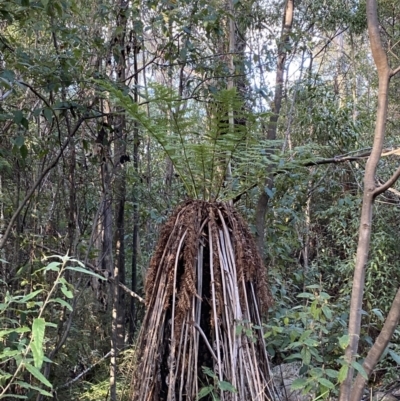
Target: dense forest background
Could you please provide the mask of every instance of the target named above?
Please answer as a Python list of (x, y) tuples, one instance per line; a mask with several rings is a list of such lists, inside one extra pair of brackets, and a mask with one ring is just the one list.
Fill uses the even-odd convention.
[[(378, 1), (379, 42), (392, 69), (389, 91), (379, 90), (375, 53), (371, 53), (370, 37), (374, 2), (362, 0), (331, 1), (297, 0), (139, 0), (111, 2), (107, 0), (1, 0), (0, 11), (0, 396), (43, 400), (52, 394), (60, 400), (127, 400), (136, 338), (144, 315), (143, 290), (147, 267), (163, 223), (177, 205), (191, 198), (232, 203), (248, 223), (266, 263), (268, 281), (274, 301), (264, 328), (272, 366), (299, 361), (302, 367), (293, 387), (324, 398), (336, 396), (354, 368), (370, 386), (389, 389), (399, 385), (400, 335), (394, 320), (393, 334), (373, 372), (362, 366), (365, 357), (380, 333), (395, 298), (400, 277), (400, 188), (393, 174), (399, 166), (399, 79), (396, 75), (400, 54), (400, 3), (384, 0)], [(373, 225), (365, 277), (358, 348), (352, 347), (348, 326), (366, 169), (372, 150), (378, 111), (384, 107), (386, 126), (373, 179), (377, 188), (390, 181), (373, 202)], [(384, 92), (389, 94), (387, 108), (377, 97)], [(353, 348), (352, 360), (344, 356), (345, 349)]]

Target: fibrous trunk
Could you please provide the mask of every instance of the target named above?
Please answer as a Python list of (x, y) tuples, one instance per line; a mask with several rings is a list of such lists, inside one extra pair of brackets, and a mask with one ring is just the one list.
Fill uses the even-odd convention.
[(210, 394), (202, 399), (213, 399), (216, 395), (222, 400), (264, 400), (272, 398), (268, 361), (262, 332), (261, 317), (272, 302), (266, 284), (266, 272), (249, 230), (241, 217), (231, 206), (221, 203), (210, 203), (202, 201), (189, 201), (177, 209), (162, 229), (155, 253), (151, 261), (146, 281), (146, 296), (147, 310), (137, 344), (137, 360), (133, 377), (131, 399), (136, 401), (153, 400), (195, 400), (201, 390), (207, 387)]

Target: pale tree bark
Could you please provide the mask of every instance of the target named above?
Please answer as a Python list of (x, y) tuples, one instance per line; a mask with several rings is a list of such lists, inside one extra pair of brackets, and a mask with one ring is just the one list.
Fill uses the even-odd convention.
[[(400, 317), (400, 287), (397, 291), (396, 295), (383, 327), (374, 344), (368, 353), (363, 363), (363, 367), (368, 377), (369, 377), (389, 343), (392, 336), (399, 323)], [(360, 401), (363, 395), (363, 393), (367, 380), (359, 372), (352, 387), (350, 398), (351, 401)]]
[(358, 350), (361, 322), (362, 303), (365, 284), (365, 271), (368, 260), (371, 234), (373, 205), (375, 197), (393, 184), (400, 174), (399, 168), (389, 181), (382, 186), (377, 188), (375, 182), (375, 177), (378, 163), (380, 159), (384, 142), (388, 101), (389, 80), (394, 74), (388, 64), (388, 60), (380, 39), (376, 0), (367, 0), (367, 14), (369, 38), (373, 58), (377, 68), (379, 81), (378, 92), (378, 106), (376, 114), (376, 123), (372, 150), (365, 168), (363, 197), (357, 250), (352, 289), (348, 332), (349, 336), (349, 343), (345, 352), (345, 362), (348, 367), (347, 375), (340, 387), (339, 401), (349, 401), (350, 397), (354, 370), (351, 364), (355, 361)]
[[(271, 112), (272, 112), (267, 129), (267, 140), (276, 140), (277, 125), (281, 107), (283, 95), (284, 78), (284, 74), (288, 50), (288, 46), (290, 42), (290, 36), (292, 29), (294, 10), (294, 0), (287, 0), (285, 6), (281, 36), (278, 45), (278, 52), (277, 67), (275, 81), (275, 89), (274, 100)], [(258, 201), (256, 211), (256, 222), (255, 222), (257, 237), (257, 244), (260, 252), (263, 256), (264, 253), (265, 218), (269, 200), (267, 192), (263, 189)], [(270, 171), (267, 171), (267, 177), (265, 183), (265, 187), (271, 189), (273, 185), (273, 178)]]

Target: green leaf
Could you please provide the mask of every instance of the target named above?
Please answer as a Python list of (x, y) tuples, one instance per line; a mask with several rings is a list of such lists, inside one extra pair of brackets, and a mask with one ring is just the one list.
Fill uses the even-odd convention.
[(45, 377), (37, 368), (33, 366), (28, 363), (25, 363), (24, 365), (27, 370), (38, 380), (47, 387), (52, 388), (52, 386), (51, 384)]
[(73, 309), (71, 305), (67, 302), (64, 300), (60, 298), (56, 298), (54, 299), (50, 299), (49, 302), (54, 302), (58, 303), (62, 306), (67, 308), (68, 310), (72, 311)]
[(326, 305), (323, 305), (322, 307), (322, 311), (327, 319), (331, 320), (332, 318), (332, 312), (330, 308)]
[(299, 298), (304, 298), (313, 299), (316, 297), (313, 294), (309, 293), (301, 293), (296, 296)]
[(54, 396), (50, 393), (40, 388), (41, 387), (34, 386), (28, 383), (20, 381), (15, 381), (15, 385), (16, 384), (21, 387), (30, 390), (35, 390), (39, 392), (41, 394), (49, 397), (53, 397)]
[(400, 356), (392, 350), (389, 349), (389, 354), (395, 362), (399, 365), (400, 365)]
[(303, 348), (301, 351), (301, 352), (303, 359), (303, 364), (309, 366), (311, 362), (311, 353), (309, 349), (307, 348)]
[(358, 371), (364, 379), (368, 380), (368, 376), (365, 370), (361, 364), (355, 361), (350, 365), (354, 368), (354, 369)]
[(331, 378), (335, 378), (335, 380), (338, 376), (338, 372), (336, 370), (330, 369), (325, 369), (324, 371), (327, 376)]
[(20, 147), (20, 153), (22, 158), (25, 159), (26, 159), (26, 158), (28, 154), (28, 149), (26, 145), (25, 144)]
[(62, 293), (68, 298), (71, 299), (73, 298), (73, 294), (72, 291), (67, 288), (66, 285), (62, 285), (61, 288)]
[(29, 128), (29, 122), (24, 116), (21, 121), (21, 125), (26, 129), (28, 130)]
[(303, 378), (298, 378), (294, 380), (291, 385), (291, 390), (297, 390), (302, 389), (307, 385), (307, 381)]
[(0, 339), (5, 336), (9, 334), (14, 332), (17, 333), (23, 333), (32, 331), (27, 327), (25, 326), (13, 329), (0, 330)]
[(52, 262), (45, 267), (44, 268), (45, 271), (54, 271), (58, 272), (60, 269), (61, 262)]
[(53, 117), (53, 113), (51, 109), (49, 108), (44, 108), (43, 111), (44, 116), (48, 122), (51, 122)]
[(343, 335), (343, 336), (339, 338), (339, 344), (342, 349), (346, 349), (349, 344), (350, 340), (350, 339), (349, 335)]
[(218, 387), (223, 391), (228, 391), (233, 393), (237, 393), (237, 389), (230, 383), (225, 381), (219, 381), (218, 383)]
[(32, 338), (31, 347), (34, 360), (34, 364), (36, 368), (40, 369), (42, 367), (43, 361), (44, 356), (43, 345), (45, 330), (45, 319), (41, 318), (37, 318), (33, 320), (32, 329)]
[[(23, 114), (21, 110), (18, 110), (14, 112), (14, 117), (13, 119), (16, 124), (20, 124), (23, 118)], [(20, 145), (18, 145), (16, 141), (16, 145), (18, 146), (22, 146)], [(20, 138), (19, 136), (18, 138)]]
[(14, 144), (19, 148), (24, 145), (24, 141), (25, 141), (23, 136), (19, 136), (14, 139)]
[(318, 378), (318, 382), (325, 387), (331, 389), (335, 388), (335, 385), (330, 381), (324, 378)]
[(106, 278), (105, 277), (91, 271), (84, 268), (75, 266), (76, 267), (69, 266), (65, 269), (68, 270), (79, 272), (86, 274), (91, 275), (97, 278), (102, 280), (106, 280)]
[(338, 382), (341, 383), (346, 379), (349, 367), (347, 364), (345, 365), (343, 365), (339, 371), (338, 376)]
[(217, 379), (217, 377), (213, 370), (212, 370), (208, 367), (203, 366), (202, 369), (205, 375), (206, 374), (208, 376), (212, 378)]
[(213, 391), (213, 387), (212, 386), (208, 386), (206, 387), (202, 387), (197, 396), (197, 400), (201, 400), (199, 399), (203, 398), (209, 394)]
[(43, 289), (40, 289), (28, 294), (19, 300), (15, 302), (19, 303), (25, 303), (37, 296), (39, 294), (43, 292)]

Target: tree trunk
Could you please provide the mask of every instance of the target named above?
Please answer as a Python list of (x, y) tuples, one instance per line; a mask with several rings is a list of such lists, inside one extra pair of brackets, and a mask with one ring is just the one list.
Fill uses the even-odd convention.
[[(125, 249), (124, 245), (125, 229), (124, 224), (126, 192), (126, 176), (124, 164), (126, 161), (126, 123), (124, 110), (118, 110), (118, 115), (115, 128), (114, 169), (117, 169), (114, 186), (116, 203), (115, 208), (115, 215), (116, 227), (114, 239), (115, 258), (112, 276), (113, 276), (112, 293), (112, 324), (111, 347), (110, 370), (110, 397), (111, 401), (116, 401), (117, 397), (116, 393), (117, 359), (119, 352), (124, 347), (125, 333), (125, 302), (124, 293), (119, 286), (119, 282), (125, 284)], [(127, 22), (127, 15), (129, 4), (127, 0), (121, 0), (118, 6), (117, 13), (117, 20), (113, 51), (116, 64), (117, 82), (125, 85), (126, 75), (126, 46), (125, 42)]]
[[(132, 266), (131, 289), (137, 294), (137, 272), (138, 250), (139, 219), (139, 211), (138, 198), (136, 188), (134, 188), (133, 197), (133, 222), (132, 245)], [(138, 122), (135, 120), (133, 130), (133, 139), (134, 143), (133, 158), (134, 170), (137, 178), (139, 175), (139, 147), (140, 143), (139, 136), (139, 129)], [(136, 301), (134, 297), (131, 297), (129, 320), (129, 343), (132, 344), (136, 328)], [(134, 90), (133, 99), (136, 104), (138, 101), (138, 73), (137, 53), (135, 50), (133, 55), (134, 63)], [(135, 42), (137, 41), (136, 34), (135, 35)]]
[[(277, 124), (281, 107), (283, 95), (283, 88), (285, 65), (288, 52), (288, 47), (290, 40), (290, 35), (292, 28), (294, 8), (294, 0), (287, 0), (285, 7), (281, 37), (278, 46), (278, 55), (275, 85), (275, 92), (273, 105), (271, 110), (272, 114), (269, 121), (267, 129), (267, 140), (276, 140)], [(267, 177), (265, 181), (265, 188), (263, 189), (258, 201), (256, 209), (256, 222), (255, 222), (257, 237), (257, 244), (261, 255), (264, 255), (264, 244), (265, 222), (265, 218), (269, 200), (269, 197), (266, 191), (267, 188), (272, 189), (273, 183), (273, 178), (270, 169), (267, 169)]]
[(352, 364), (355, 360), (358, 350), (361, 322), (362, 303), (365, 283), (365, 271), (369, 255), (372, 221), (373, 203), (376, 196), (384, 191), (386, 187), (397, 179), (400, 168), (387, 183), (380, 187), (376, 188), (375, 177), (377, 167), (382, 151), (384, 141), (388, 100), (388, 92), (390, 77), (394, 74), (388, 64), (387, 58), (380, 39), (377, 12), (377, 5), (375, 0), (367, 0), (367, 16), (369, 37), (373, 58), (377, 68), (379, 81), (378, 94), (378, 104), (373, 145), (371, 153), (366, 165), (364, 180), (363, 198), (359, 230), (359, 234), (352, 290), (348, 333), (349, 337), (349, 343), (345, 352), (345, 361), (348, 368), (346, 379), (342, 383), (340, 388), (339, 401), (349, 401), (354, 371)]

